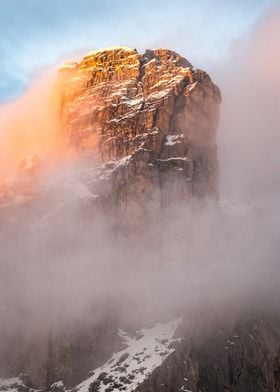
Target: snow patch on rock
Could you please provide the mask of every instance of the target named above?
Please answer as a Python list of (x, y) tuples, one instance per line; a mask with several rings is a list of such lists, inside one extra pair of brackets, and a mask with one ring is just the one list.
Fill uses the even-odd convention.
[(91, 390), (98, 392), (134, 391), (148, 377), (169, 355), (175, 351), (172, 344), (179, 340), (174, 335), (181, 321), (181, 318), (163, 323), (157, 323), (154, 327), (140, 329), (136, 335), (132, 337), (123, 331), (119, 331), (120, 336), (123, 338), (127, 347), (121, 351), (115, 354), (102, 366), (94, 371), (92, 376), (78, 385), (75, 389), (79, 392), (87, 392)]

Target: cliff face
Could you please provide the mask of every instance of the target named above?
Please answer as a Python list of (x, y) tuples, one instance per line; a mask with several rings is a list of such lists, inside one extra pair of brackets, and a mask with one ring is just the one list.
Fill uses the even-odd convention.
[(96, 191), (117, 215), (116, 221), (119, 228), (131, 233), (143, 229), (146, 225), (142, 218), (157, 223), (165, 210), (177, 201), (186, 201), (192, 197), (217, 196), (217, 185), (218, 173), (216, 139), (215, 135), (218, 123), (219, 91), (205, 72), (194, 69), (188, 61), (176, 53), (165, 49), (148, 50), (142, 55), (133, 49), (123, 48), (117, 48), (92, 52), (79, 63), (70, 64), (61, 69), (59, 83), (62, 105), (61, 110), (63, 134), (63, 142), (101, 164), (96, 172)]

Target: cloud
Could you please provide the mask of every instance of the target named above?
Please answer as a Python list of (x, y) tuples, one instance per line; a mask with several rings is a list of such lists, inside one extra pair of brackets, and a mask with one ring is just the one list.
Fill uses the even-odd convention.
[(223, 92), (223, 100), (222, 117), (219, 135), (220, 156), (222, 175), (222, 189), (227, 188), (237, 192), (240, 197), (251, 197), (256, 199), (267, 194), (278, 187), (277, 172), (277, 167), (280, 162), (278, 157), (279, 129), (278, 109), (280, 102), (280, 79), (278, 70), (280, 66), (280, 44), (276, 38), (280, 33), (280, 10), (278, 6), (268, 12), (254, 27), (253, 31), (248, 34), (237, 42), (227, 62), (218, 67), (216, 73), (218, 82)]

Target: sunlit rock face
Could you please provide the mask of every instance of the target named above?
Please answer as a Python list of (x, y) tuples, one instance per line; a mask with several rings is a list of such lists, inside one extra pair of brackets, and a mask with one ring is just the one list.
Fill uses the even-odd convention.
[(127, 232), (144, 227), (143, 218), (149, 216), (151, 222), (157, 222), (162, 211), (180, 201), (188, 201), (191, 197), (202, 198), (209, 196), (216, 197), (218, 173), (216, 139), (215, 135), (218, 123), (219, 91), (205, 72), (196, 69), (185, 59), (175, 52), (164, 49), (146, 50), (145, 54), (140, 54), (134, 49), (121, 47), (91, 52), (78, 63), (68, 64), (60, 70), (59, 86), (61, 93), (61, 118), (64, 144), (94, 159), (99, 163), (97, 192), (118, 215), (117, 224)]

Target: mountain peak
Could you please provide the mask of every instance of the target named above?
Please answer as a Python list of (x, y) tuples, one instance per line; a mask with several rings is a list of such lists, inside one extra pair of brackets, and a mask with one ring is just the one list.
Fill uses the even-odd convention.
[[(47, 387), (60, 379), (70, 386), (77, 385), (91, 369), (100, 367), (112, 354), (115, 349), (120, 350), (120, 339), (115, 333), (119, 322), (110, 314), (110, 322), (103, 318), (97, 325), (93, 314), (89, 314), (89, 321), (76, 330), (74, 340), (68, 336), (64, 339), (63, 332), (75, 327), (75, 303), (80, 296), (75, 290), (90, 289), (89, 298), (81, 296), (82, 308), (94, 309), (95, 294), (94, 277), (88, 270), (100, 264), (100, 271), (109, 262), (116, 276), (106, 279), (120, 285), (118, 275), (122, 275), (127, 249), (132, 249), (125, 275), (133, 274), (143, 264), (142, 274), (153, 265), (157, 272), (143, 278), (153, 284), (163, 272), (166, 262), (173, 267), (192, 258), (193, 200), (200, 200), (202, 204), (210, 199), (216, 201), (218, 190), (218, 168), (216, 136), (219, 115), (220, 93), (207, 73), (194, 68), (191, 63), (172, 50), (164, 49), (148, 49), (141, 55), (134, 48), (118, 47), (91, 52), (78, 62), (60, 68), (56, 86), (59, 140), (57, 142), (63, 152), (67, 151), (73, 160), (61, 170), (55, 167), (51, 173), (38, 172), (47, 160), (28, 159), (23, 163), (19, 175), (6, 185), (0, 197), (5, 219), (16, 234), (18, 223), (9, 221), (9, 209), (12, 204), (25, 219), (18, 219), (21, 242), (20, 254), (9, 256), (17, 260), (29, 260), (29, 243), (22, 233), (35, 233), (39, 239), (34, 246), (34, 254), (41, 252), (34, 259), (39, 261), (39, 270), (46, 267), (55, 270), (50, 274), (53, 285), (47, 284), (45, 292), (53, 299), (53, 287), (60, 292), (60, 283), (64, 288), (64, 278), (60, 279), (60, 264), (67, 260), (66, 273), (76, 271), (71, 284), (67, 283), (67, 290), (58, 301), (41, 308), (46, 319), (35, 344), (27, 328), (16, 351), (27, 353), (15, 358), (16, 353), (10, 349), (8, 358), (2, 358), (5, 377), (25, 373), (30, 376), (31, 384), (38, 387)], [(140, 364), (139, 377), (134, 379), (142, 382), (154, 368), (153, 356), (159, 364), (174, 351), (169, 340), (162, 337), (154, 346), (154, 353), (138, 348), (130, 359)], [(60, 321), (60, 312), (62, 308), (63, 322), (54, 320), (54, 325), (50, 324), (51, 315), (55, 313)], [(125, 387), (122, 374), (117, 373), (114, 381)], [(157, 323), (161, 319), (155, 310), (148, 318)], [(170, 246), (170, 238), (174, 238), (177, 250)], [(104, 391), (108, 380), (104, 379), (101, 384)], [(81, 352), (83, 359), (75, 356), (73, 352)], [(143, 341), (133, 338), (133, 345)], [(112, 253), (107, 260), (107, 247)], [(24, 202), (15, 204), (13, 198)], [(71, 317), (66, 310), (70, 306)], [(36, 193), (37, 180), (40, 188)], [(89, 327), (92, 335), (87, 337)], [(10, 340), (4, 344), (9, 348)], [(9, 368), (14, 362), (17, 367)]]

